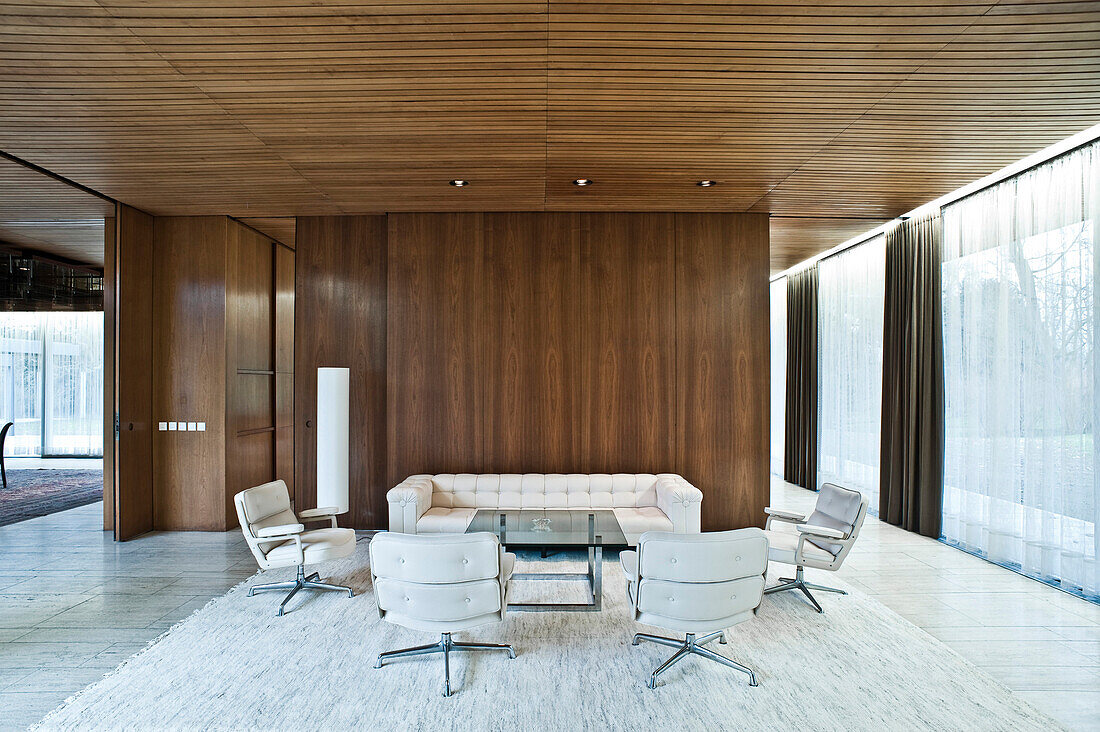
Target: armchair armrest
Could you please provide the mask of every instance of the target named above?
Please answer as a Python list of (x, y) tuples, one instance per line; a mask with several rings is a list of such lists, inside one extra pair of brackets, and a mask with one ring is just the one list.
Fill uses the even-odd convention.
[(312, 509), (308, 509), (298, 512), (298, 518), (303, 519), (314, 520), (328, 518), (339, 514), (339, 507), (319, 507)]
[(843, 532), (838, 530), (820, 526), (804, 524), (800, 524), (795, 527), (799, 533), (841, 540), (846, 539), (847, 535)]
[(792, 512), (779, 510), (771, 507), (764, 508), (764, 510), (767, 515), (781, 521), (785, 521), (795, 523), (800, 523), (804, 522), (806, 518), (804, 515)]
[(290, 524), (272, 526), (261, 528), (256, 531), (256, 536), (261, 539), (276, 538), (289, 538), (294, 535), (301, 534), (305, 529), (302, 523)]
[(431, 506), (433, 488), (430, 475), (413, 475), (387, 492), (387, 501), (389, 505), (389, 530), (395, 532), (416, 533), (416, 522)]

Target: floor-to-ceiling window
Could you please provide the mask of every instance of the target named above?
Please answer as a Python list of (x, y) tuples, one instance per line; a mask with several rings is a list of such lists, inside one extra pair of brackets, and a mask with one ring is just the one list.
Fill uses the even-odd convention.
[(770, 297), (771, 375), (771, 423), (770, 468), (773, 475), (783, 476), (786, 372), (786, 299), (787, 281), (785, 277), (781, 277), (771, 283)]
[(1094, 286), (1097, 263), (1094, 248), (1100, 204), (1100, 143), (1093, 143), (944, 208), (943, 314), (945, 393), (944, 537), (950, 542), (1031, 575), (1095, 596), (1098, 592), (1096, 527), (1100, 505), (1098, 464), (1095, 331), (1100, 298)]
[(818, 305), (818, 406), (818, 483), (830, 482), (858, 490), (869, 497), (870, 511), (877, 513), (879, 486), (879, 467), (885, 271), (885, 241), (880, 236), (818, 262), (819, 282)]
[(0, 316), (0, 423), (11, 421), (14, 425), (5, 445), (5, 454), (17, 456), (101, 456), (103, 451), (103, 312), (2, 312)]

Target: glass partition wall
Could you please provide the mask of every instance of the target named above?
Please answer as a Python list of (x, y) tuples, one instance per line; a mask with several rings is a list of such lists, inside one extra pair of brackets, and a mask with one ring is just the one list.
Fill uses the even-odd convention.
[[(1096, 340), (1100, 295), (1095, 286), (1100, 263), (1094, 250), (1100, 218), (1100, 144), (1097, 140), (943, 207), (942, 312), (945, 378), (943, 540), (962, 549), (1094, 600), (1100, 597), (1100, 540), (1095, 529), (1100, 520), (1100, 445), (1094, 437), (1100, 416)], [(829, 481), (857, 489), (869, 497), (874, 512), (878, 503), (885, 268), (885, 241), (881, 236), (818, 261), (819, 483)], [(772, 282), (772, 473), (782, 475), (785, 339), (785, 279)]]
[(943, 318), (945, 389), (945, 445), (943, 531), (946, 541), (1030, 575), (1094, 597), (1100, 592), (1097, 573), (1098, 471), (1095, 327), (1100, 306), (1095, 281), (1097, 262), (1094, 249), (1100, 193), (1100, 143), (1092, 143), (944, 208)]
[(5, 455), (14, 456), (103, 456), (103, 312), (0, 312), (0, 423), (11, 421), (14, 425), (5, 443)]
[(818, 326), (818, 483), (830, 482), (858, 490), (869, 498), (869, 511), (876, 516), (878, 503), (885, 276), (885, 239), (880, 236), (819, 261)]

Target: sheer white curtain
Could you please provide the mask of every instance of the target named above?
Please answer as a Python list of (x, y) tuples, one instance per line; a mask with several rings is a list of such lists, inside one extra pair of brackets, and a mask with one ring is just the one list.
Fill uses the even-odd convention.
[(860, 491), (869, 498), (870, 510), (877, 514), (878, 503), (885, 274), (885, 239), (880, 236), (819, 262), (818, 328), (819, 416), (818, 483), (831, 482)]
[(28, 313), (0, 313), (0, 424), (11, 420), (15, 424), (4, 447), (7, 455), (103, 455), (103, 335), (104, 317), (102, 312), (32, 312)]
[(770, 291), (771, 387), (771, 454), (770, 464), (771, 473), (782, 477), (783, 473), (786, 370), (786, 304), (787, 282), (784, 276), (772, 282)]
[(5, 454), (15, 456), (40, 455), (42, 445), (42, 406), (43, 320), (39, 313), (13, 313), (0, 313), (0, 427), (7, 422), (15, 423), (5, 442)]
[(1100, 204), (1100, 143), (1091, 144), (944, 208), (943, 308), (946, 436), (943, 532), (947, 540), (1028, 574), (1097, 596), (1098, 591), (1096, 524), (1100, 505), (1095, 430), (1097, 418), (1095, 328), (1100, 301), (1096, 292), (1094, 244)]

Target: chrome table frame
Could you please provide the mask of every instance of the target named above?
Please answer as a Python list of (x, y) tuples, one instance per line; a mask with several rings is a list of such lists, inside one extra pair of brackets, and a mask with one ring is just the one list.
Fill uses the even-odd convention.
[[(518, 580), (582, 580), (587, 582), (589, 600), (585, 603), (509, 603), (507, 607), (511, 610), (525, 612), (600, 612), (602, 604), (602, 536), (595, 534), (595, 514), (588, 513), (588, 571), (584, 573), (516, 573), (510, 578)], [(506, 518), (503, 512), (500, 517), (500, 531), (499, 536), (502, 547), (507, 545)], [(562, 548), (568, 548), (564, 545), (553, 545)]]

